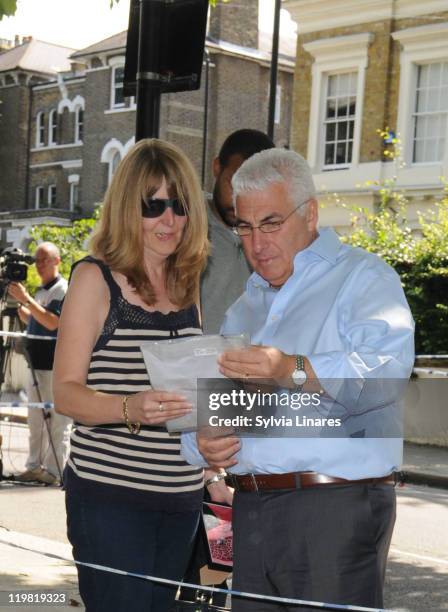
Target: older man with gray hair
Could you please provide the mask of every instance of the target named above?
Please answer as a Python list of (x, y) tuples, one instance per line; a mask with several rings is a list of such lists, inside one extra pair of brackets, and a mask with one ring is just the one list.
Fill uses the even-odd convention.
[[(52, 373), (56, 338), (62, 304), (67, 288), (67, 281), (58, 273), (61, 259), (58, 247), (52, 242), (43, 242), (37, 247), (35, 255), (35, 265), (42, 284), (33, 298), (22, 283), (10, 283), (8, 293), (19, 302), (18, 316), (27, 326), (27, 332), (35, 338), (27, 340), (27, 348), (31, 366), (35, 376), (29, 370), (26, 390), (29, 402), (53, 402), (52, 383)], [(53, 408), (44, 412), (36, 408), (29, 408), (28, 413), (29, 441), (29, 452), (26, 464), (27, 470), (15, 477), (18, 481), (27, 482), (35, 481), (47, 484), (56, 483), (61, 477), (68, 452), (68, 440), (71, 418), (56, 413)], [(35, 336), (53, 336), (55, 340), (39, 339)]]
[[(259, 377), (274, 380), (291, 393), (323, 388), (333, 401), (344, 381), (355, 381), (359, 394), (369, 379), (408, 379), (414, 360), (413, 321), (397, 274), (377, 256), (341, 243), (332, 228), (318, 229), (318, 206), (311, 174), (305, 159), (291, 151), (273, 149), (256, 154), (242, 165), (232, 179), (236, 208), (236, 231), (240, 237), (244, 252), (254, 270), (245, 292), (228, 310), (221, 330), (222, 334), (249, 333), (251, 347), (227, 352), (219, 358), (220, 371), (229, 378)], [(234, 435), (209, 438), (202, 433), (183, 435), (183, 454), (189, 463), (227, 470), (227, 483), (235, 488), (233, 520), (234, 538), (234, 589), (247, 592), (335, 603), (380, 607), (387, 556), (395, 518), (394, 474), (402, 461), (402, 440), (398, 437), (363, 437), (362, 431), (355, 436), (324, 437), (319, 433), (305, 437), (246, 437)], [(233, 598), (234, 612), (263, 612), (291, 609), (271, 602)], [(224, 487), (224, 482), (218, 475), (209, 486)]]

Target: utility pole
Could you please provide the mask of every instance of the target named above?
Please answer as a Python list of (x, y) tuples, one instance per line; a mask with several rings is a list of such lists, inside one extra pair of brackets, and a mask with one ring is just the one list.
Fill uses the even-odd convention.
[(270, 138), (274, 141), (274, 127), (277, 83), (278, 61), (279, 36), (280, 20), (281, 0), (275, 0), (273, 37), (272, 42), (271, 67), (270, 80), (270, 89), (268, 115), (268, 123), (267, 132)]

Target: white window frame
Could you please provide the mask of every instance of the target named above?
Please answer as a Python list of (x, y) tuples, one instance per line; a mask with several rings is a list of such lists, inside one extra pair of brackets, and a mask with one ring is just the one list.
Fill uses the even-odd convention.
[[(56, 184), (50, 184), (49, 186), (48, 184), (47, 197), (47, 204), (48, 208), (52, 207), (56, 205), (57, 189), (57, 188)], [(51, 199), (52, 192), (54, 188), (55, 201), (53, 206), (52, 204)]]
[(109, 59), (109, 64), (111, 68), (111, 78), (110, 101), (110, 109), (124, 108), (126, 104), (124, 98), (123, 101), (124, 102), (116, 103), (115, 98), (116, 90), (115, 81), (115, 77), (117, 69), (124, 69), (125, 59), (122, 55)]
[[(84, 143), (83, 142), (84, 122), (84, 110), (82, 106), (78, 106), (75, 111), (75, 143), (80, 144)], [(80, 113), (82, 113), (82, 121), (79, 120)], [(80, 126), (82, 126), (82, 132), (80, 135)]]
[(351, 164), (332, 166), (332, 169), (341, 169), (355, 166), (359, 163), (366, 71), (368, 64), (368, 48), (374, 37), (373, 33), (361, 33), (357, 34), (317, 40), (303, 45), (304, 49), (313, 56), (314, 60), (312, 68), (312, 86), (310, 106), (310, 117), (308, 139), (308, 162), (313, 171), (318, 173), (325, 169), (324, 164), (324, 122), (326, 94), (329, 75), (340, 73), (357, 72), (356, 107), (352, 157)]
[(101, 162), (108, 164), (108, 186), (112, 180), (113, 174), (113, 161), (114, 157), (117, 152), (120, 154), (120, 158), (122, 159), (135, 143), (135, 136), (133, 136), (123, 145), (118, 139), (114, 138), (110, 139), (106, 144), (103, 149), (101, 155)]
[(278, 125), (279, 123), (280, 125), (281, 117), (281, 113), (282, 91), (282, 86), (277, 84), (276, 89), (275, 111), (274, 119), (274, 123)]
[(79, 187), (80, 177), (78, 174), (68, 175), (68, 180), (70, 189), (69, 204), (69, 209), (73, 212), (75, 208), (79, 203)]
[(45, 194), (44, 186), (40, 185), (35, 187), (35, 198), (34, 202), (35, 206), (35, 209), (40, 209), (42, 206)]
[(48, 115), (48, 146), (53, 146), (57, 144), (58, 119), (58, 113), (57, 109), (52, 109)]
[(413, 115), (415, 107), (417, 77), (419, 65), (444, 61), (448, 61), (448, 22), (432, 24), (405, 29), (392, 33), (393, 39), (401, 44), (400, 63), (400, 80), (397, 125), (397, 131), (401, 140), (403, 160), (408, 166), (418, 167), (431, 166), (441, 166), (448, 167), (448, 133), (446, 137), (446, 143), (444, 157), (442, 162), (413, 162), (413, 147), (414, 143), (413, 122)]
[(45, 111), (39, 111), (36, 117), (36, 148), (41, 148), (45, 146)]
[[(326, 136), (326, 105), (328, 97), (327, 95), (328, 91), (330, 78), (342, 74), (354, 74), (358, 84), (359, 78), (359, 74), (357, 70), (351, 70), (347, 71), (343, 71), (333, 72), (325, 75), (322, 92), (322, 112), (320, 129), (319, 152), (320, 153), (319, 160), (320, 167), (323, 171), (344, 169), (345, 168), (349, 168), (353, 162), (354, 140), (354, 134), (353, 136), (351, 161), (349, 162), (334, 164), (326, 164), (325, 160)], [(358, 92), (356, 90), (354, 126), (354, 131), (356, 128), (356, 122), (358, 119), (358, 114), (356, 109), (357, 105), (357, 100)], [(335, 118), (335, 123), (339, 123)], [(336, 145), (340, 141), (335, 141)], [(347, 123), (350, 121), (347, 117)]]

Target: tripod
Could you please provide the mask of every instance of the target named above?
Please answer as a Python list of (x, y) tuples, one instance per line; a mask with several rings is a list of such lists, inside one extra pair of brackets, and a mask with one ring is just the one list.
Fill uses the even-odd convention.
[[(22, 325), (17, 313), (17, 307), (13, 306), (8, 306), (3, 298), (1, 305), (0, 316), (0, 329), (9, 332), (22, 332)], [(0, 389), (4, 382), (8, 371), (10, 368), (12, 352), (14, 352), (13, 336), (5, 336), (1, 338), (0, 351)], [(45, 428), (47, 433), (50, 447), (54, 458), (60, 481), (62, 482), (62, 469), (56, 451), (51, 431), (51, 414), (47, 409), (33, 408), (35, 410), (39, 410), (42, 417), (42, 424)], [(31, 358), (25, 343), (24, 344), (21, 351), (25, 357), (32, 379), (32, 385), (37, 397), (38, 402), (42, 404), (42, 397), (36, 372), (33, 366)]]

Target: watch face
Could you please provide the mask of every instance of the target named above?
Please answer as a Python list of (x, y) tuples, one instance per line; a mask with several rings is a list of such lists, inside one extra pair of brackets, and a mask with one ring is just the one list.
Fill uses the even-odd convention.
[(292, 375), (293, 382), (297, 385), (302, 385), (306, 382), (307, 376), (304, 370), (301, 370), (295, 369)]

